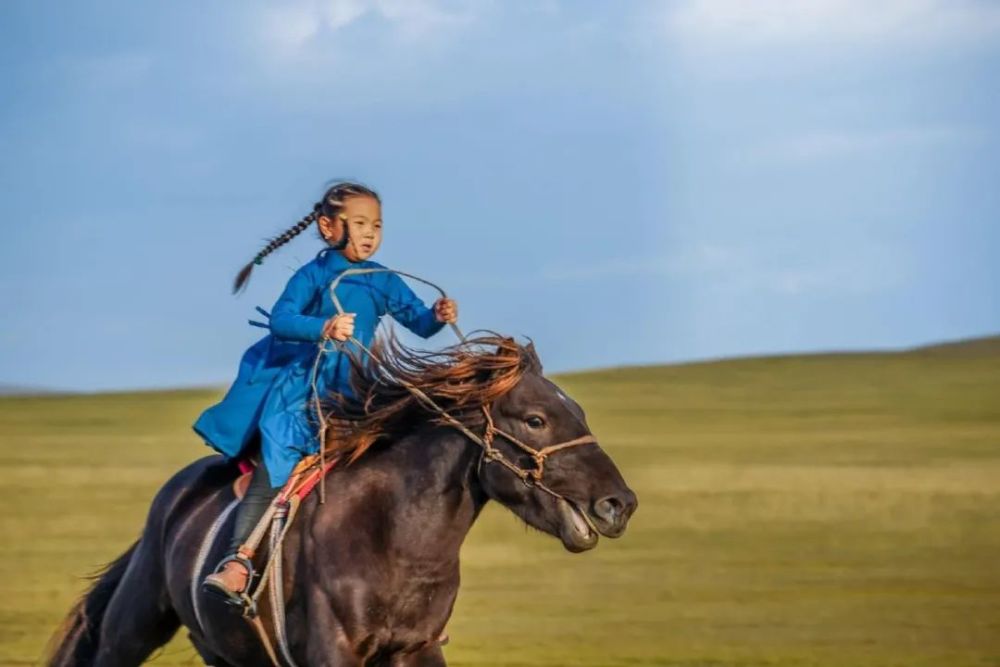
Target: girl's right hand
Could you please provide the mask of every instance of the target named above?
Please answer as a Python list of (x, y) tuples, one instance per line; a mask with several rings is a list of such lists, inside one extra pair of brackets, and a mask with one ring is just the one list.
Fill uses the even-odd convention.
[(342, 342), (353, 336), (355, 325), (355, 313), (345, 313), (334, 316), (327, 321), (323, 329), (323, 334), (324, 338), (330, 338)]

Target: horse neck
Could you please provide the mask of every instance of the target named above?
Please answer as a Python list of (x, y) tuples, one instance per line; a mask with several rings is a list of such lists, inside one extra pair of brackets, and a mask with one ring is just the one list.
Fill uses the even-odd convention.
[(441, 536), (451, 542), (456, 550), (473, 524), (486, 500), (485, 494), (480, 486), (477, 472), (480, 448), (452, 428), (438, 427), (414, 434), (402, 439), (385, 450), (384, 470), (396, 476), (392, 484), (398, 502), (391, 509), (394, 516), (413, 514), (413, 508), (427, 508), (418, 515), (422, 530), (438, 529), (446, 534)]
[[(395, 549), (411, 553), (419, 558), (457, 559), (459, 548), (487, 499), (479, 483), (477, 470), (480, 448), (452, 428), (439, 427), (421, 430), (367, 454), (354, 464), (327, 480), (329, 502), (338, 503), (337, 497), (348, 500), (350, 508), (334, 510), (326, 530), (333, 540), (341, 529), (386, 533), (392, 541)], [(331, 484), (345, 487), (332, 494), (328, 489)], [(317, 519), (324, 520), (326, 511), (320, 510)]]

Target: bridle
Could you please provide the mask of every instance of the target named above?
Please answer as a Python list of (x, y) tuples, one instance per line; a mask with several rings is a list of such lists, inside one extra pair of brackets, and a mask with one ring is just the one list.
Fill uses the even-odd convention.
[[(419, 403), (430, 411), (437, 413), (441, 421), (461, 432), (482, 448), (477, 470), (481, 475), (483, 461), (498, 463), (518, 477), (526, 486), (540, 489), (558, 500), (570, 501), (544, 483), (543, 478), (547, 458), (554, 453), (582, 445), (597, 443), (596, 437), (589, 434), (559, 443), (536, 449), (495, 425), (488, 402), (481, 405), (485, 425), (483, 434), (479, 435), (444, 409), (423, 391), (411, 383), (400, 378), (395, 378), (398, 383), (409, 391)], [(380, 273), (393, 273), (411, 278), (436, 289), (446, 298), (444, 290), (432, 282), (406, 272), (380, 267), (348, 269), (340, 273), (332, 282), (329, 288), (331, 298), (338, 313), (343, 315), (344, 311), (335, 291), (341, 280), (348, 275)], [(314, 404), (319, 422), (321, 465), (325, 465), (325, 436), (328, 421), (323, 413), (317, 383), (318, 368), (323, 355), (329, 351), (327, 344), (330, 339), (324, 339), (321, 343), (312, 368), (311, 381)], [(534, 459), (534, 468), (524, 469), (509, 459), (494, 444), (498, 435)], [(360, 349), (385, 372), (391, 373), (374, 352), (352, 335), (348, 340)], [(467, 340), (455, 323), (451, 323), (451, 327), (461, 341)], [(324, 476), (321, 480), (320, 489), (321, 503), (325, 499)], [(343, 343), (336, 343), (338, 349), (343, 350)]]
[[(497, 428), (492, 418), (489, 404), (483, 404), (482, 409), (485, 420), (485, 431), (477, 443), (483, 448), (479, 463), (480, 476), (483, 461), (499, 463), (516, 475), (526, 486), (539, 488), (558, 499), (566, 499), (561, 495), (554, 491), (543, 482), (546, 461), (549, 456), (559, 451), (586, 444), (597, 444), (595, 436), (587, 435), (538, 449), (533, 448), (511, 434)], [(493, 445), (497, 435), (523, 451), (534, 460), (535, 467), (530, 469), (522, 468), (505, 457), (502, 451)]]
[[(516, 475), (528, 488), (537, 488), (564, 502), (574, 503), (544, 484), (543, 477), (547, 458), (554, 453), (587, 444), (596, 444), (596, 439), (590, 434), (536, 450), (511, 434), (497, 427), (491, 415), (491, 405), (487, 403), (480, 404), (484, 419), (484, 430), (481, 436), (439, 405), (422, 390), (401, 378), (394, 379), (407, 389), (422, 406), (438, 415), (441, 422), (456, 429), (482, 448), (476, 469), (481, 481), (483, 462), (497, 462)], [(293, 497), (291, 502), (275, 509), (271, 533), (271, 554), (261, 582), (254, 594), (254, 601), (263, 592), (266, 582), (270, 581), (271, 603), (275, 635), (283, 660), (292, 667), (296, 665), (291, 655), (285, 626), (282, 563), (282, 545), (299, 505), (297, 497)], [(327, 419), (323, 412), (317, 384), (319, 366), (322, 358), (329, 350), (330, 339), (324, 338), (320, 343), (312, 369), (310, 380), (316, 414), (319, 420), (320, 459), (319, 468), (320, 503), (325, 502), (326, 456), (326, 439)], [(339, 315), (344, 311), (335, 293), (335, 288), (345, 275), (389, 272), (406, 276), (435, 288), (445, 297), (443, 289), (426, 280), (400, 271), (383, 268), (360, 268), (343, 271), (330, 285), (331, 297)], [(495, 444), (498, 437), (507, 441), (531, 457), (535, 467), (526, 470), (507, 458)], [(274, 665), (281, 664), (264, 626), (255, 614), (250, 619)], [(373, 352), (353, 335), (349, 340), (360, 349), (385, 372), (391, 375), (391, 371)], [(587, 512), (578, 512), (592, 530), (596, 530)], [(455, 323), (450, 325), (462, 342), (466, 340)], [(336, 343), (338, 349), (344, 350), (342, 343)]]

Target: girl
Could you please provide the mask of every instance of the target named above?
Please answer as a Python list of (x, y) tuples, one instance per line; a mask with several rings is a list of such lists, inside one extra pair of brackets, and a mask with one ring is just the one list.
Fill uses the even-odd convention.
[[(378, 273), (344, 277), (336, 291), (345, 312), (338, 316), (328, 290), (333, 279), (345, 269), (382, 266), (369, 260), (378, 249), (382, 239), (381, 200), (373, 190), (357, 183), (341, 182), (329, 188), (310, 214), (265, 246), (237, 275), (234, 293), (245, 285), (254, 266), (315, 222), (328, 247), (293, 275), (268, 317), (270, 333), (244, 353), (235, 382), (221, 402), (205, 411), (193, 426), (208, 444), (231, 460), (243, 454), (251, 442), (260, 439), (261, 459), (237, 513), (228, 555), (204, 582), (205, 591), (217, 594), (241, 607), (250, 569), (249, 556), (238, 552), (300, 459), (319, 450), (311, 382), (312, 369), (318, 351), (317, 342), (327, 339), (346, 341), (352, 336), (369, 346), (381, 317), (387, 314), (425, 339), (457, 319), (457, 304), (449, 299), (440, 299), (429, 309), (395, 273)], [(317, 374), (317, 388), (321, 396), (349, 392), (350, 361), (339, 350), (325, 354)]]

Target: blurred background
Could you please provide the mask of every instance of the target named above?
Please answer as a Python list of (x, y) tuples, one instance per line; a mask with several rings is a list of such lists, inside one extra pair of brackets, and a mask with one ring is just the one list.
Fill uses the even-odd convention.
[[(1000, 534), (1000, 301), (1000, 5), (990, 0), (640, 0), (616, 3), (557, 0), (297, 0), (286, 2), (63, 3), (10, 0), (0, 5), (0, 225), (0, 393), (0, 456), (5, 464), (0, 527), (17, 538), (0, 548), (0, 663), (34, 665), (45, 638), (85, 583), (78, 577), (119, 553), (136, 536), (152, 494), (177, 467), (207, 452), (188, 426), (232, 378), (240, 355), (261, 333), (245, 323), (257, 305), (269, 308), (292, 273), (323, 247), (311, 229), (267, 260), (238, 298), (229, 294), (233, 275), (270, 238), (301, 219), (333, 178), (361, 179), (382, 194), (385, 240), (377, 261), (439, 282), (461, 303), (461, 325), (532, 337), (549, 372), (583, 404), (598, 435), (639, 494), (641, 506), (627, 537), (575, 558), (493, 507), (470, 537), (449, 655), (453, 664), (724, 665), (995, 665), (1000, 651)], [(159, 661), (195, 664), (182, 638)], [(548, 563), (551, 580), (537, 583), (527, 570)]]

